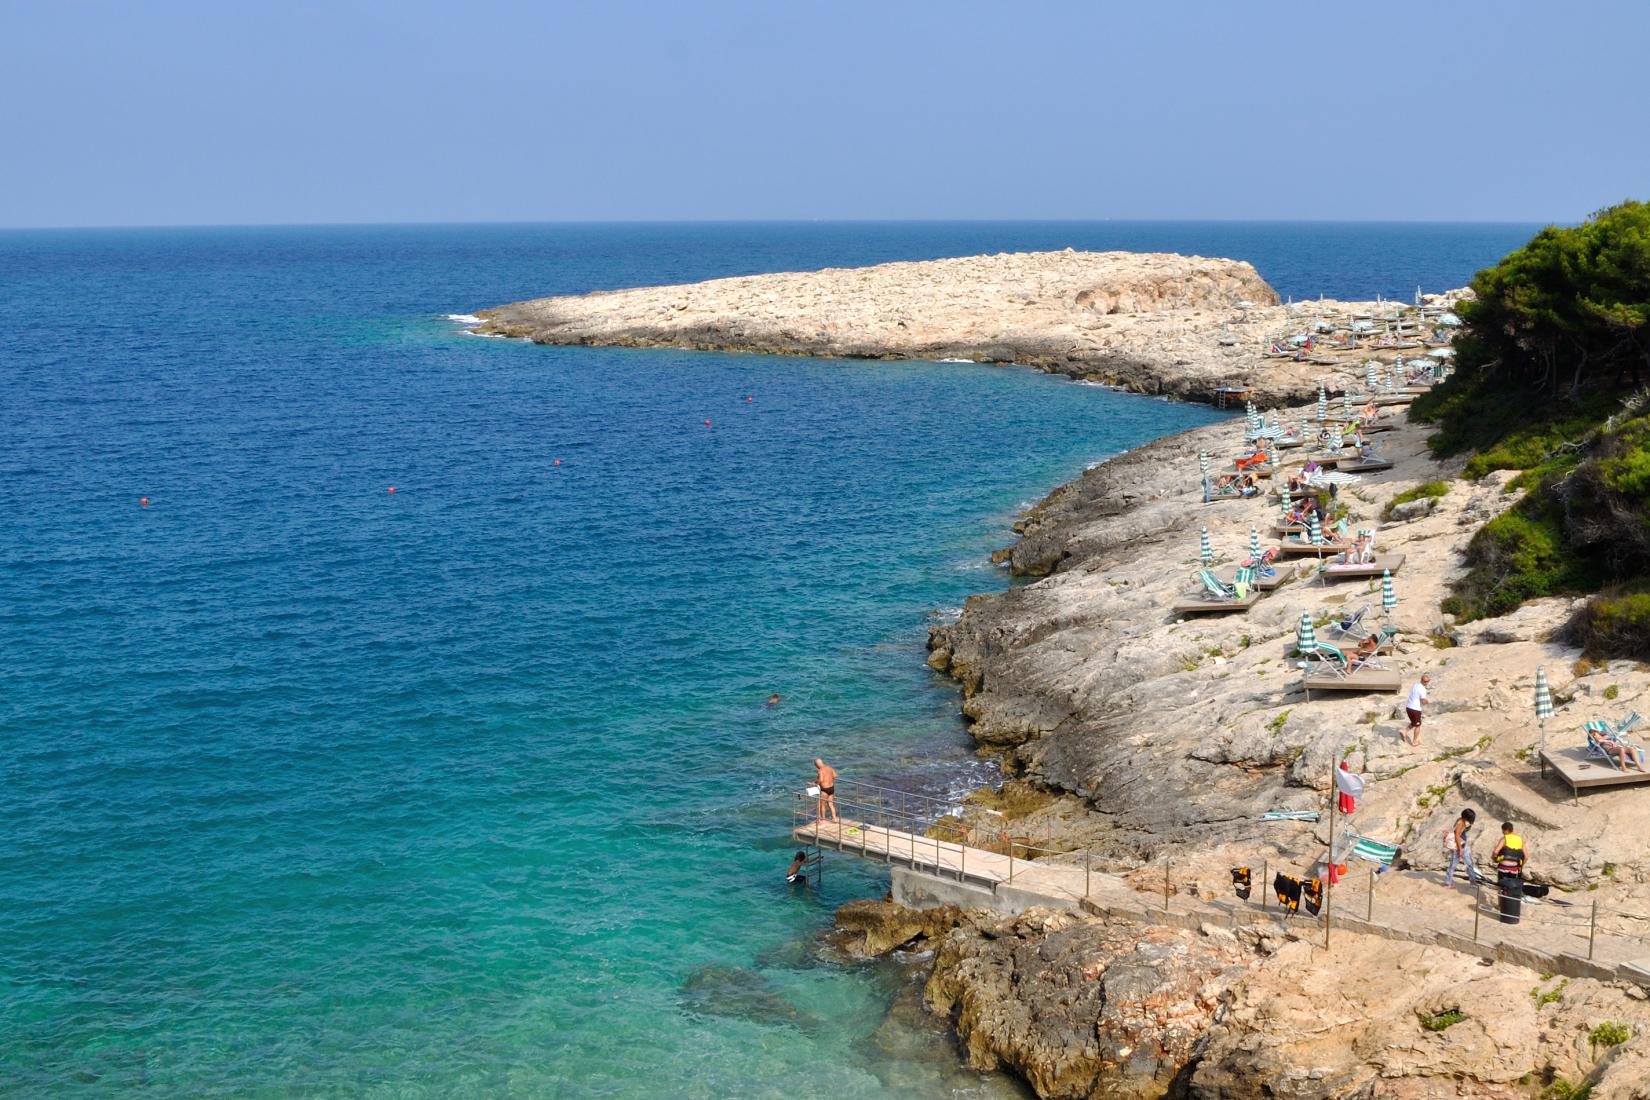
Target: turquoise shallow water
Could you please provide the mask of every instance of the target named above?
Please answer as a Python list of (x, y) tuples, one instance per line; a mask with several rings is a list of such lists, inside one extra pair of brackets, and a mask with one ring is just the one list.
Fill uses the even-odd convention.
[[(821, 898), (785, 890), (787, 791), (821, 753), (852, 775), (937, 791), (965, 785), (972, 769), (952, 690), (922, 666), (926, 621), (1005, 581), (986, 561), (1020, 506), (1096, 459), (1212, 417), (1210, 411), (1110, 393), (1016, 369), (536, 347), (464, 336), (443, 314), (541, 293), (1002, 247), (1160, 247), (1243, 255), (1243, 227), (509, 227), (0, 234), (0, 474), (8, 520), (0, 558), (0, 867), (0, 1094), (22, 1096), (889, 1096), (1003, 1091), (957, 1070), (942, 1045), (882, 1020), (899, 972), (819, 965), (807, 947), (837, 902), (878, 889), (876, 876), (836, 859)], [(1451, 286), (1526, 233), (1518, 227), (1298, 227), (1282, 239), (1246, 230), (1275, 285), (1345, 294)], [(1354, 259), (1323, 280), (1325, 235)]]

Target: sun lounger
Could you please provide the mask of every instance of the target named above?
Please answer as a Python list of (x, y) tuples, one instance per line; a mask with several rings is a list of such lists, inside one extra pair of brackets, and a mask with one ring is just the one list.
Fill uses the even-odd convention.
[[(1622, 756), (1636, 764), (1636, 770), (1643, 771), (1647, 769), (1645, 749), (1627, 737), (1627, 733), (1643, 721), (1636, 709), (1615, 726), (1603, 719), (1588, 720), (1583, 727), (1589, 756), (1604, 760), (1619, 770), (1634, 770), (1623, 766)], [(1611, 751), (1624, 748), (1625, 752)]]
[(1247, 570), (1240, 568), (1232, 584), (1222, 583), (1210, 569), (1199, 570), (1196, 577), (1203, 589), (1199, 599), (1177, 602), (1172, 609), (1177, 614), (1192, 614), (1225, 613), (1246, 610), (1260, 598), (1260, 594), (1252, 584), (1252, 577)]
[(1354, 564), (1336, 564), (1326, 561), (1320, 569), (1324, 580), (1352, 578), (1380, 577), (1384, 571), (1398, 572), (1405, 560), (1406, 554), (1377, 554), (1373, 562)]
[(1263, 813), (1262, 821), (1295, 821), (1311, 823), (1316, 823), (1320, 818), (1320, 811), (1312, 810), (1276, 810)]

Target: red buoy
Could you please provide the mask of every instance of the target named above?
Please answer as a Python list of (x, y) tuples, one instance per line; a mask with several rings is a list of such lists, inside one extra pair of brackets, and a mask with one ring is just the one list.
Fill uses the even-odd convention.
[(396, 490), (393, 485), (388, 487), (388, 493), (393, 494)]
[(150, 501), (147, 496), (140, 497), (140, 506), (145, 507), (149, 506)]
[(705, 426), (709, 427), (712, 426), (712, 422), (709, 418), (704, 421)]
[(754, 400), (753, 396), (747, 395), (746, 400), (748, 403)]
[(562, 460), (558, 459), (554, 459), (554, 466), (559, 466), (562, 464)]

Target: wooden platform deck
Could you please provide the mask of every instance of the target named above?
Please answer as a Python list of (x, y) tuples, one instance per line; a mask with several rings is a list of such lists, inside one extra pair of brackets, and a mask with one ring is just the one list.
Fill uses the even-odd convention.
[(1559, 748), (1548, 748), (1539, 753), (1543, 776), (1550, 767), (1571, 787), (1573, 797), (1579, 802), (1580, 790), (1650, 783), (1650, 773), (1619, 769), (1608, 759), (1589, 755), (1584, 744)]
[(1338, 554), (1352, 546), (1350, 541), (1324, 544), (1310, 544), (1285, 538), (1278, 542), (1280, 554), (1305, 555), (1314, 555), (1321, 556)]
[[(1293, 578), (1293, 569), (1279, 569), (1274, 563), (1274, 574), (1269, 577), (1255, 575), (1252, 587), (1261, 592), (1271, 592)], [(1234, 582), (1238, 566), (1229, 566), (1217, 572), (1217, 579), (1229, 585)]]
[(1365, 462), (1343, 462), (1338, 467), (1339, 472), (1357, 474), (1378, 472), (1392, 469), (1396, 463), (1390, 460), (1374, 460)]
[(1377, 407), (1386, 407), (1402, 405), (1406, 406), (1413, 402), (1416, 395), (1399, 393), (1373, 398), (1370, 402)]
[(1176, 615), (1195, 614), (1222, 614), (1247, 611), (1251, 607), (1261, 598), (1260, 590), (1250, 592), (1244, 600), (1189, 599), (1174, 603), (1171, 609)]
[(1327, 580), (1354, 578), (1380, 577), (1385, 569), (1397, 574), (1407, 556), (1400, 553), (1378, 554), (1374, 563), (1359, 565), (1342, 565), (1324, 564), (1321, 575)]
[(1311, 691), (1358, 692), (1391, 692), (1399, 690), (1403, 684), (1400, 673), (1384, 670), (1365, 670), (1345, 677), (1329, 673), (1319, 673), (1306, 676), (1301, 683), (1309, 699)]

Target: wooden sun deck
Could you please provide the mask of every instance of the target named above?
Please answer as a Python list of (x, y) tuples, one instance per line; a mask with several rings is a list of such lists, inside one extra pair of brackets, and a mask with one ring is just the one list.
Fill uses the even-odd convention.
[(1303, 678), (1301, 685), (1306, 692), (1309, 700), (1311, 691), (1368, 692), (1390, 692), (1399, 690), (1402, 685), (1402, 676), (1394, 671), (1375, 669), (1366, 669), (1347, 676), (1340, 676), (1333, 673), (1309, 674)]
[[(1274, 563), (1272, 576), (1267, 577), (1256, 574), (1253, 578), (1252, 588), (1263, 593), (1275, 590), (1293, 577), (1292, 568), (1287, 573)], [(1238, 566), (1229, 566), (1217, 572), (1217, 579), (1228, 585), (1234, 583)]]
[(1193, 614), (1219, 614), (1248, 611), (1261, 597), (1258, 585), (1256, 590), (1252, 590), (1244, 600), (1189, 599), (1177, 602), (1170, 608), (1176, 615)]
[(1541, 751), (1540, 758), (1543, 776), (1551, 767), (1571, 788), (1573, 797), (1578, 803), (1580, 790), (1650, 783), (1650, 774), (1635, 769), (1623, 770), (1607, 759), (1589, 754), (1584, 744), (1558, 748), (1548, 748)]
[(1326, 579), (1380, 577), (1385, 569), (1397, 574), (1407, 556), (1398, 552), (1397, 554), (1378, 554), (1374, 563), (1355, 565), (1339, 565), (1327, 564), (1323, 567), (1322, 574)]
[(1378, 472), (1392, 469), (1395, 465), (1394, 461), (1382, 459), (1364, 462), (1347, 462), (1338, 466), (1339, 472), (1353, 474)]
[(1280, 554), (1316, 555), (1320, 556), (1337, 554), (1352, 547), (1350, 541), (1321, 544), (1310, 544), (1303, 541), (1296, 541), (1285, 537), (1278, 542)]
[(1369, 402), (1377, 407), (1406, 406), (1413, 402), (1416, 395), (1410, 394), (1392, 394), (1374, 398)]

